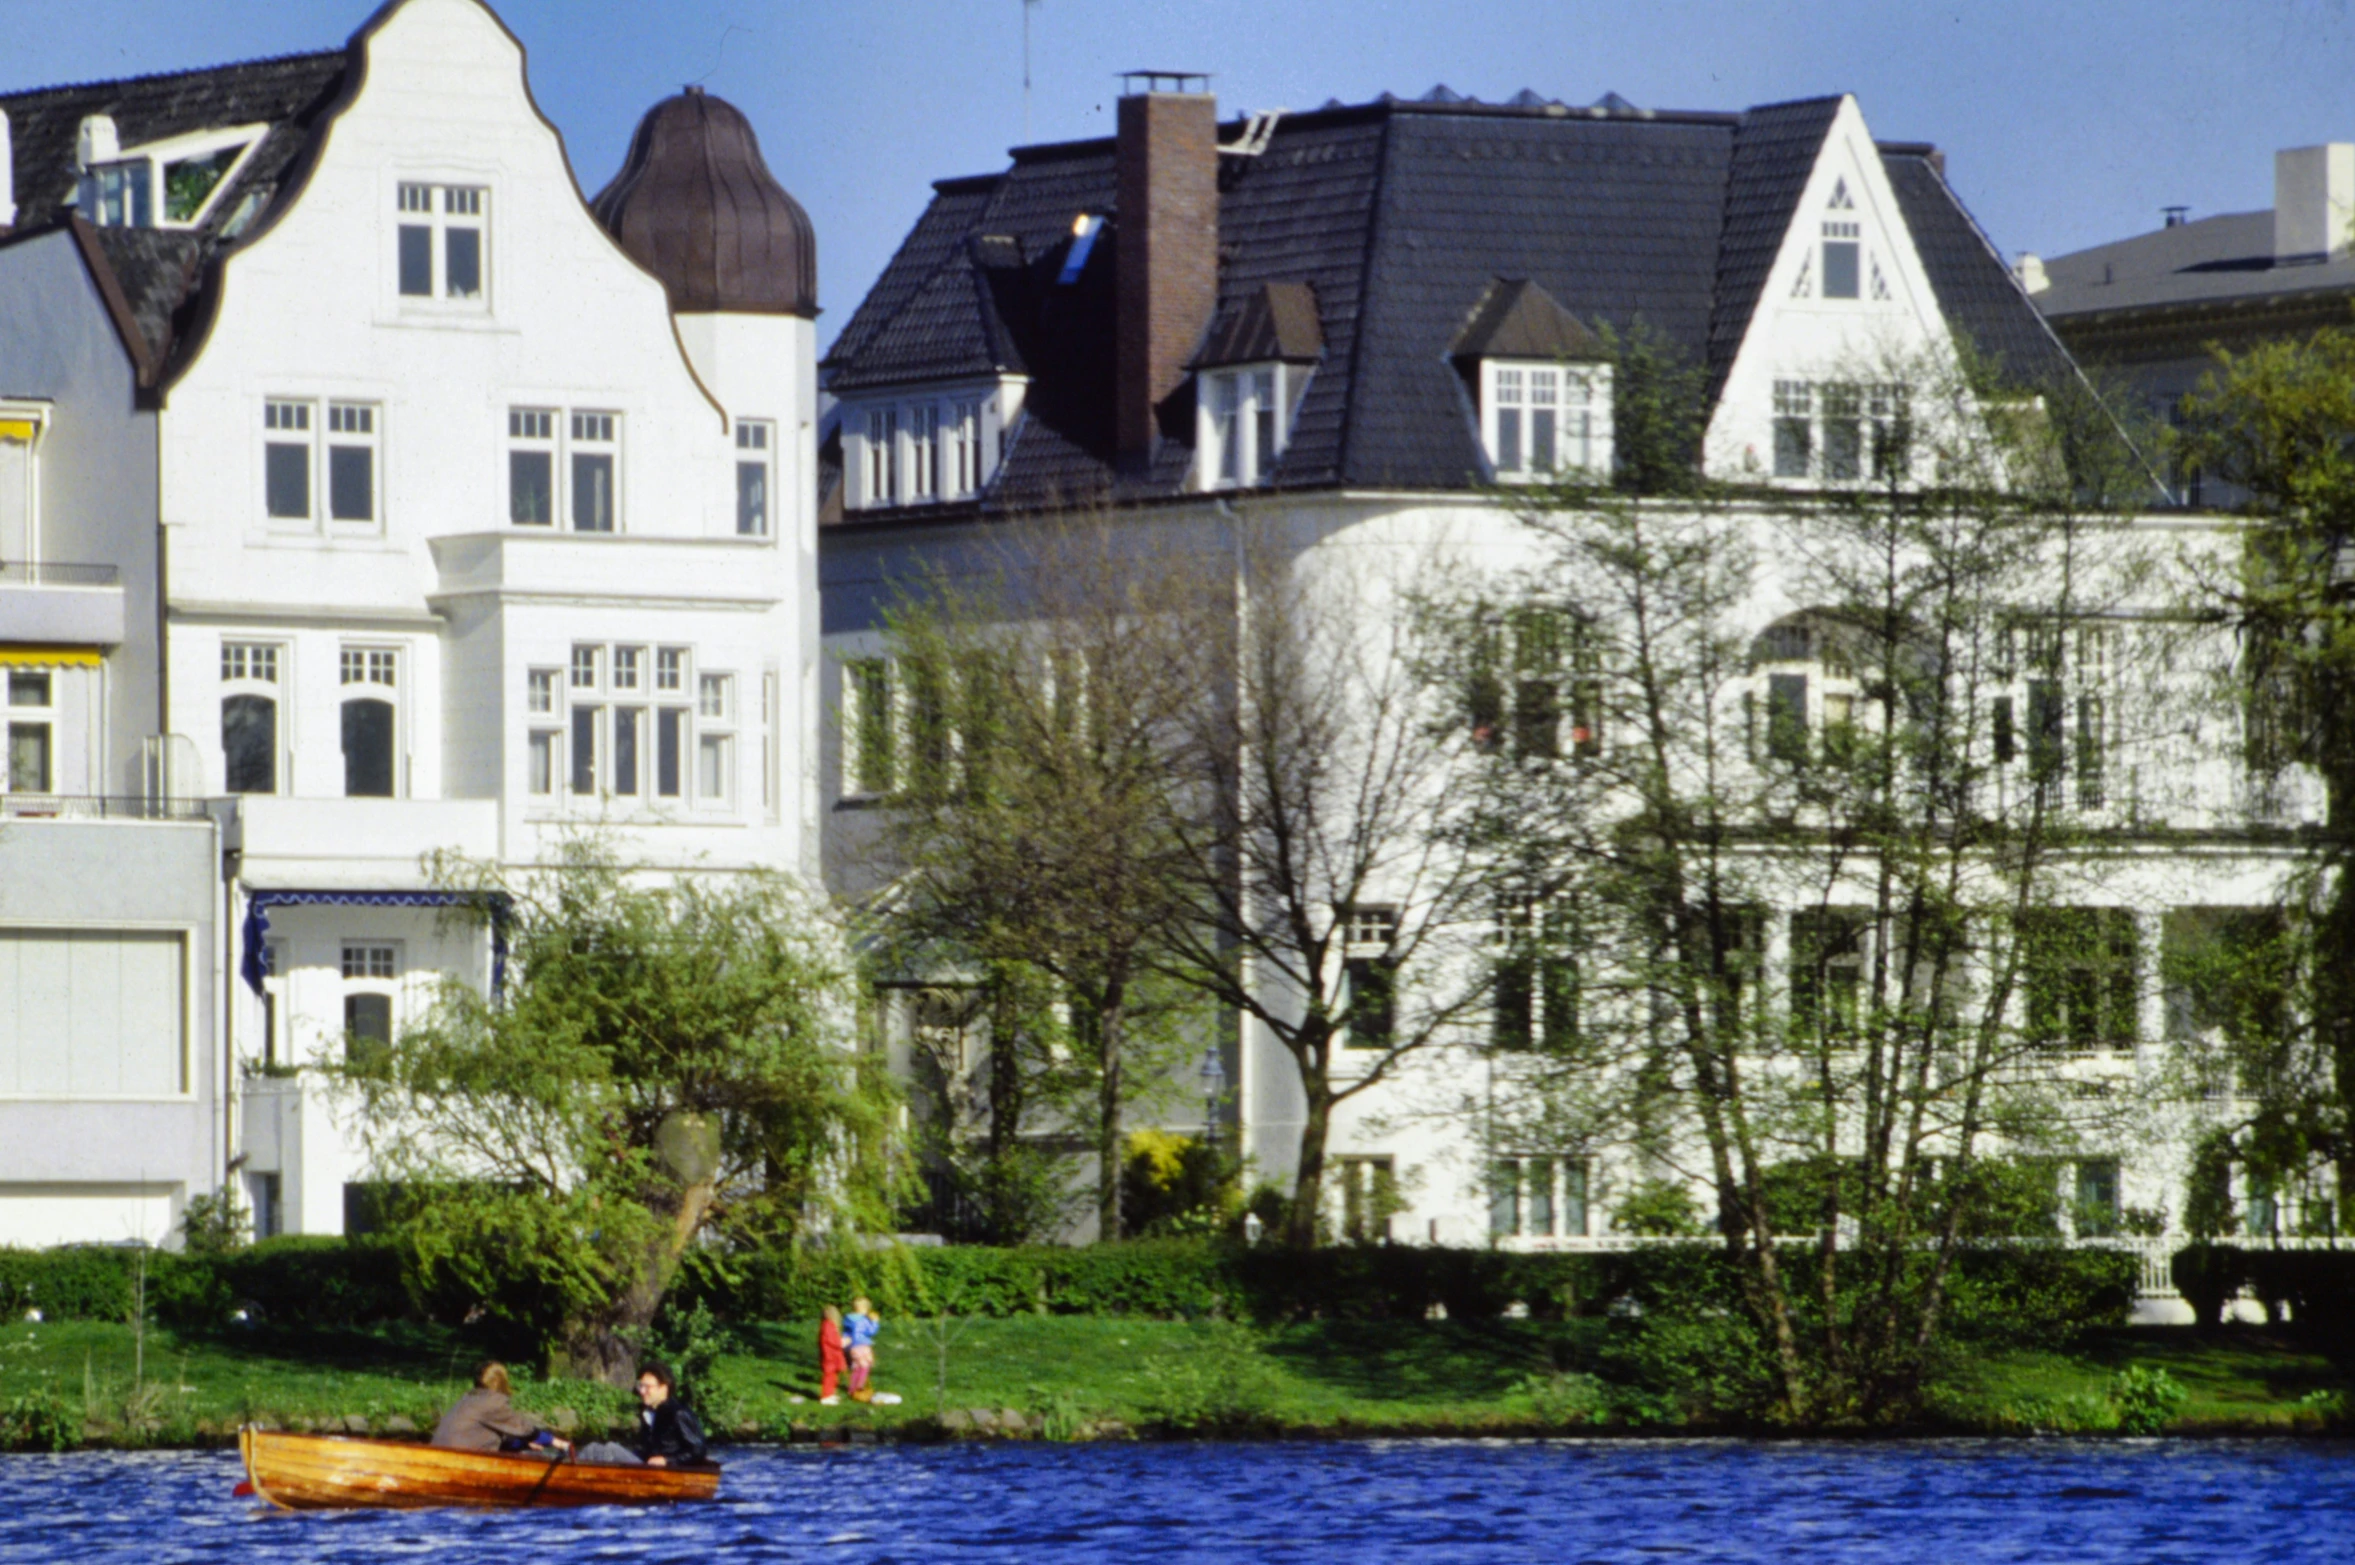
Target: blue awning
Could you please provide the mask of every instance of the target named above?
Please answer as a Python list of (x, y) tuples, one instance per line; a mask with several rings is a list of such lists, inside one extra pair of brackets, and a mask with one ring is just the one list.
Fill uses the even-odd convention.
[(413, 908), (476, 907), (486, 912), (491, 926), (493, 957), (491, 992), (494, 997), (502, 991), (507, 960), (511, 902), (503, 893), (434, 891), (299, 890), (270, 889), (249, 891), (242, 933), (241, 975), (257, 995), (262, 993), (267, 970), (266, 936), (270, 926), (269, 909), (279, 906), (324, 905)]

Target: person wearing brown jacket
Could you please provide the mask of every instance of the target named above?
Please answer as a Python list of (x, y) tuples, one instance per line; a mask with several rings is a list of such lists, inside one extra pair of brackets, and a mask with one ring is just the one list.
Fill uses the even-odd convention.
[(490, 1360), (478, 1368), (474, 1387), (447, 1411), (438, 1422), (430, 1441), (433, 1446), (481, 1452), (496, 1452), (534, 1446), (570, 1451), (570, 1443), (542, 1428), (510, 1405), (511, 1381), (504, 1364)]

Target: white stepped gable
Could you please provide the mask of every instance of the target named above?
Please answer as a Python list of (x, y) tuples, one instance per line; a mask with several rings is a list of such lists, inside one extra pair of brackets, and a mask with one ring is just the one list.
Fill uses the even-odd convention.
[(1712, 418), (1705, 452), (1711, 475), (1737, 480), (1775, 477), (1777, 390), (1798, 385), (1819, 388), (1828, 383), (1872, 383), (1888, 379), (1890, 365), (1951, 365), (1955, 347), (1876, 147), (1853, 97), (1842, 97), (1763, 287)]

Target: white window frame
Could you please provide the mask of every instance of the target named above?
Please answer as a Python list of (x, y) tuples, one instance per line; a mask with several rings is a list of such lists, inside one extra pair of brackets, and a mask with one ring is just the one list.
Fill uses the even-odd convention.
[(942, 468), (942, 494), (944, 499), (960, 499), (978, 493), (983, 483), (983, 398), (955, 398), (950, 405), (950, 415), (944, 426), (943, 440), (945, 452)]
[[(19, 792), (37, 797), (59, 794), (60, 738), (60, 686), (63, 667), (0, 667), (0, 736), (6, 739), (6, 751), (0, 754), (0, 794)], [(14, 774), (16, 731), (19, 727), (43, 733), (45, 777), (38, 779), (37, 785), (18, 787)], [(19, 688), (30, 690), (34, 679), (44, 681), (42, 701), (18, 701)]]
[[(83, 171), (72, 202), (84, 218), (98, 226), (134, 226), (181, 231), (201, 226), (239, 176), (270, 127), (264, 122), (231, 127), (213, 128), (120, 149), (116, 155)], [(184, 216), (174, 217), (168, 212), (170, 170), (178, 165), (233, 151), (234, 155), (196, 207)], [(114, 176), (111, 198), (118, 210), (108, 211), (109, 196), (102, 191), (102, 176)], [(132, 210), (119, 210), (126, 197)]]
[[(1528, 483), (1584, 473), (1598, 480), (1608, 477), (1612, 459), (1612, 371), (1608, 365), (1503, 359), (1481, 360), (1479, 377), (1481, 442), (1495, 479), (1507, 483)], [(1541, 448), (1551, 447), (1551, 461), (1540, 461)]]
[[(402, 976), (406, 969), (404, 942), (372, 936), (346, 936), (338, 938), (340, 999), (346, 1001), (355, 996), (378, 995), (387, 1000), (387, 1046), (399, 1034)], [(334, 1036), (338, 1044), (348, 1047), (349, 1028), (344, 1025), (345, 1018), (338, 1014)]]
[(557, 794), (564, 771), (563, 738), (565, 669), (540, 666), (527, 668), (524, 706), (526, 737), (524, 782), (527, 795), (548, 800)]
[(897, 503), (900, 483), (899, 410), (894, 404), (867, 408), (863, 422), (862, 453), (863, 486), (861, 498), (864, 506), (875, 507)]
[[(415, 176), (397, 179), (391, 202), (394, 214), (391, 266), (392, 294), (402, 310), (476, 314), (488, 312), (491, 298), (492, 250), (490, 233), (493, 198), (489, 185), (482, 180)], [(453, 292), (450, 263), (452, 234), (469, 230), (475, 235), (476, 286), (471, 292)], [(423, 232), (427, 249), (426, 290), (422, 292), (408, 291), (403, 255), (411, 232)]]
[(36, 563), (41, 559), (41, 489), (42, 451), (51, 413), (46, 403), (0, 399), (0, 443), (24, 449), (23, 485), (14, 502), (21, 507), (23, 534), (14, 540), (0, 533), (0, 566)]
[[(243, 637), (223, 637), (220, 648), (219, 701), (224, 712), (230, 697), (248, 695), (266, 698), (274, 705), (273, 795), (291, 792), (292, 744), (291, 724), (295, 704), (291, 698), (291, 647), (288, 643)], [(227, 787), (225, 752), (223, 786)]]
[[(553, 407), (516, 405), (508, 408), (508, 430), (505, 448), (509, 455), (506, 481), (508, 522), (511, 526), (555, 529), (562, 507), (561, 446), (557, 433), (564, 414)], [(516, 454), (543, 456), (547, 465), (545, 494), (546, 514), (536, 519), (517, 515)]]
[[(288, 531), (315, 531), (323, 509), (319, 489), (321, 410), (316, 398), (292, 396), (265, 396), (261, 409), (262, 459), (257, 484), (264, 521), (271, 528)], [(270, 478), (278, 452), (298, 449), (304, 491), (301, 511), (277, 511)]]
[[(408, 797), (409, 765), (408, 726), (402, 667), (406, 660), (402, 647), (384, 643), (352, 642), (338, 648), (337, 740), (340, 748), (341, 707), (356, 691), (388, 702), (392, 708), (391, 760), (392, 768), (390, 799)], [(344, 764), (339, 747), (337, 758), (339, 768)]]
[[(324, 405), (325, 425), (320, 443), (318, 497), (326, 503), (317, 506), (331, 532), (347, 534), (375, 534), (384, 526), (382, 412), (380, 404), (354, 401), (329, 401)], [(366, 460), (365, 516), (339, 515), (335, 476), (337, 454), (359, 452)]]
[[(776, 535), (775, 424), (766, 419), (741, 419), (735, 422), (736, 536), (751, 538), (767, 538)], [(747, 482), (757, 483), (760, 504), (756, 515), (747, 503)]]
[[(602, 536), (621, 532), (623, 465), (621, 436), (622, 416), (618, 411), (607, 409), (571, 409), (567, 414), (564, 458), (562, 463), (566, 529), (574, 533)], [(584, 526), (580, 512), (582, 497), (580, 490), (581, 462), (600, 457), (606, 459), (609, 488), (603, 526)]]
[(1257, 487), (1268, 482), (1289, 441), (1295, 369), (1279, 361), (1205, 370), (1200, 375), (1197, 432), (1198, 465), (1197, 488), (1209, 490)]
[[(734, 673), (723, 671), (697, 671), (694, 723), (692, 794), (697, 807), (717, 809), (730, 807), (737, 797), (737, 702), (739, 698)], [(709, 785), (715, 778), (719, 785), (715, 791)]]

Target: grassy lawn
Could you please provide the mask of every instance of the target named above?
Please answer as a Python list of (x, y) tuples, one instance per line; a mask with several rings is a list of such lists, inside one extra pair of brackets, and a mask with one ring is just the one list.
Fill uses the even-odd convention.
[[(817, 1406), (814, 1330), (800, 1325), (751, 1328), (745, 1352), (722, 1358), (697, 1398), (715, 1431), (772, 1438), (834, 1426), (928, 1426), (937, 1409), (1015, 1409), (1071, 1426), (1102, 1423), (1261, 1431), (1525, 1432), (1615, 1419), (1608, 1386), (1556, 1374), (1581, 1365), (1604, 1322), (1301, 1323), (1265, 1331), (1226, 1324), (1085, 1317), (1017, 1317), (948, 1322), (945, 1352), (937, 1322), (887, 1321), (875, 1385), (905, 1398), (899, 1407)], [(425, 1428), (463, 1388), (482, 1347), (464, 1334), (420, 1326), (316, 1333), (146, 1334), (143, 1367), (127, 1326), (70, 1322), (0, 1326), (0, 1412), (28, 1391), (55, 1393), (100, 1441), (173, 1444), (224, 1437), (249, 1418), (297, 1428), (360, 1416), (375, 1431)], [(2017, 1350), (1960, 1359), (1934, 1398), (1943, 1425), (1961, 1429), (2101, 1428), (2113, 1378), (2128, 1367), (2163, 1368), (2189, 1392), (2173, 1429), (2260, 1431), (2319, 1430), (2355, 1393), (2355, 1350), (2239, 1327), (2212, 1335), (2169, 1329), (2095, 1332), (2074, 1352)], [(517, 1402), (560, 1426), (608, 1427), (627, 1416), (628, 1399), (610, 1387), (558, 1381), (520, 1385)], [(1550, 1397), (1547, 1388), (1568, 1386), (1589, 1399)]]

